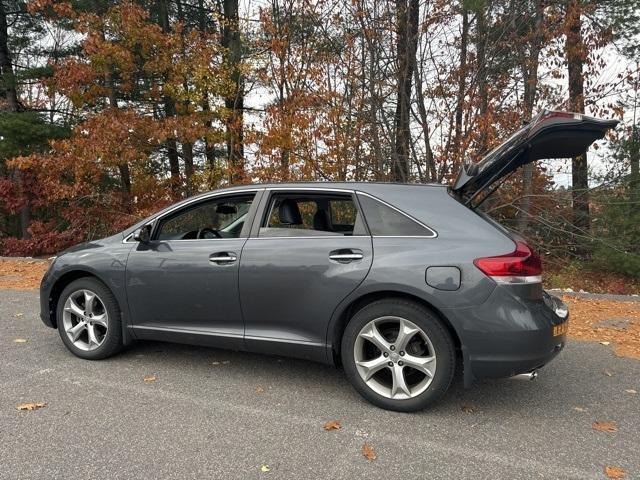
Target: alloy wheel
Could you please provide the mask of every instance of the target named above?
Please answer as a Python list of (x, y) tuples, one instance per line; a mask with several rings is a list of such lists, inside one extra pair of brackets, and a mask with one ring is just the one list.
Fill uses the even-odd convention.
[(83, 351), (91, 351), (100, 347), (103, 343), (106, 337), (109, 322), (108, 315), (104, 303), (96, 293), (87, 289), (82, 289), (73, 292), (68, 297), (64, 305), (63, 314), (63, 326), (67, 336), (74, 346)]
[(397, 316), (384, 316), (370, 321), (360, 330), (354, 345), (354, 357), (357, 371), (367, 386), (380, 395), (395, 400), (414, 398), (427, 390), (433, 379), (436, 371), (436, 357), (433, 345), (427, 334), (413, 322)]

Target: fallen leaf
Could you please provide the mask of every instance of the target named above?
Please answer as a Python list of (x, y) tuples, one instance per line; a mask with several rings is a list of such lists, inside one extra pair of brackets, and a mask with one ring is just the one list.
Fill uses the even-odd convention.
[(626, 477), (626, 472), (622, 469), (618, 467), (612, 466), (607, 466), (604, 468), (604, 472), (607, 477), (611, 479), (620, 479)]
[(155, 375), (145, 375), (143, 378), (144, 383), (151, 383), (156, 381), (157, 380), (157, 376)]
[(607, 376), (612, 377), (613, 375), (614, 374), (610, 371), (605, 369), (604, 371), (603, 369), (603, 374)]
[(14, 343), (21, 344), (26, 343), (29, 341), (26, 339), (21, 338), (17, 338), (13, 340)]
[(325, 423), (324, 422), (323, 428), (328, 431), (329, 430), (337, 430), (341, 428), (341, 423), (336, 420), (332, 420)]
[(602, 345), (605, 345), (606, 346), (610, 345), (610, 342), (606, 341), (605, 341), (598, 342)]
[(574, 409), (575, 410), (579, 412), (587, 412), (588, 410), (587, 408), (579, 406), (575, 406)]
[(618, 429), (616, 423), (614, 422), (597, 421), (592, 424), (592, 428), (595, 430), (603, 432), (616, 432)]
[(265, 472), (265, 473), (270, 471), (272, 469), (267, 465), (262, 465), (261, 468), (261, 472)]
[(22, 313), (17, 313), (14, 315), (16, 318), (20, 318), (24, 316), (24, 314)]
[(256, 393), (258, 394), (262, 394), (266, 391), (265, 390), (262, 386), (257, 386), (256, 389)]
[(633, 389), (626, 389), (625, 392), (631, 394), (637, 394), (637, 391)]
[(365, 443), (362, 448), (362, 452), (363, 456), (369, 460), (376, 460), (377, 456), (373, 449), (371, 445), (367, 443)]
[(16, 409), (23, 411), (31, 411), (43, 408), (47, 405), (45, 402), (30, 402), (28, 403), (24, 403), (17, 405)]
[(475, 412), (476, 411), (476, 407), (474, 405), (468, 404), (464, 404), (461, 406), (461, 410), (465, 413), (470, 414)]

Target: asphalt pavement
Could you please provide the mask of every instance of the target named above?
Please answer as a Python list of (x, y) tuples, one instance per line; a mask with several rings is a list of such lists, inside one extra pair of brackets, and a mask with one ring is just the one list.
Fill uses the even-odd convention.
[[(607, 465), (623, 468), (629, 478), (640, 478), (640, 396), (624, 390), (640, 391), (640, 361), (616, 357), (609, 346), (575, 341), (532, 382), (508, 380), (487, 381), (465, 391), (460, 374), (444, 400), (430, 410), (411, 415), (384, 411), (362, 401), (338, 369), (298, 360), (163, 343), (137, 343), (112, 359), (91, 362), (76, 358), (67, 351), (55, 331), (44, 326), (38, 318), (37, 291), (0, 291), (0, 479), (184, 479), (250, 479), (254, 478), (319, 479), (518, 479), (605, 478), (604, 469)], [(616, 432), (600, 432), (591, 428), (594, 421), (616, 421)], [(22, 402), (46, 402), (44, 409), (21, 412), (15, 407)], [(362, 445), (368, 443), (378, 457), (371, 461), (362, 456)], [(342, 429), (326, 431), (321, 426), (329, 420), (340, 420)], [(146, 374), (156, 376), (155, 382), (144, 383)]]

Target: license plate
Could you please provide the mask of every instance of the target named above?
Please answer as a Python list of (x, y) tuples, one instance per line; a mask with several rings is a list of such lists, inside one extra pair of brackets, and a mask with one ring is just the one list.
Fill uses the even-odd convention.
[(557, 336), (566, 334), (568, 331), (568, 321), (558, 325), (554, 325), (553, 328), (553, 336)]

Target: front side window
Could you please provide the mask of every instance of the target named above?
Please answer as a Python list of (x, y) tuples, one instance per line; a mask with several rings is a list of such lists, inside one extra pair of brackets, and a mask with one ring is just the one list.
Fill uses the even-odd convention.
[(351, 195), (318, 194), (278, 193), (271, 197), (267, 213), (260, 229), (259, 236), (264, 237), (290, 237), (367, 235), (366, 230), (360, 214)]
[(435, 232), (408, 216), (378, 200), (367, 195), (362, 194), (358, 194), (358, 198), (363, 210), (369, 228), (373, 236), (404, 236), (436, 237)]
[(197, 240), (223, 238), (238, 238), (241, 234), (252, 202), (255, 194), (251, 193), (246, 195), (230, 197), (223, 197), (205, 201), (181, 211), (162, 220), (157, 236), (157, 240)]

